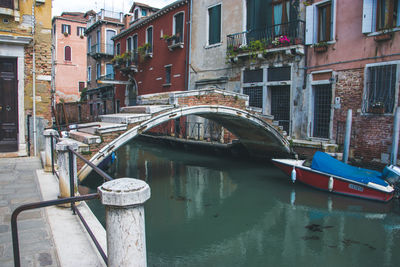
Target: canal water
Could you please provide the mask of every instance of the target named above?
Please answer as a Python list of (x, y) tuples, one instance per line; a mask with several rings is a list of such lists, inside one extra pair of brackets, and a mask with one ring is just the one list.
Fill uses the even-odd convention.
[[(329, 266), (400, 266), (400, 212), (398, 200), (384, 204), (324, 193), (298, 183), (294, 184), (280, 170), (269, 164), (254, 163), (241, 159), (223, 158), (215, 156), (188, 153), (134, 140), (122, 148), (117, 153), (117, 159), (107, 172), (114, 177), (134, 177), (145, 181), (151, 186), (151, 198), (145, 205), (148, 266)], [(89, 187), (92, 191), (102, 182), (97, 175), (91, 174), (83, 184), (86, 188), (80, 187), (85, 193)], [(104, 209), (97, 201), (91, 201), (89, 205), (104, 226)]]

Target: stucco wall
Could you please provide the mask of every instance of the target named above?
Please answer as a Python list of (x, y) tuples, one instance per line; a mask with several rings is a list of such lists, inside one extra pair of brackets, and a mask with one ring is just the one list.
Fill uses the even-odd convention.
[[(86, 23), (76, 22), (78, 21), (64, 20), (60, 18), (54, 20), (53, 28), (55, 24), (56, 30), (54, 37), (55, 49), (56, 53), (55, 58), (55, 90), (57, 103), (61, 98), (66, 102), (72, 102), (80, 100), (79, 82), (86, 82), (87, 78), (87, 41), (84, 35), (82, 39), (77, 33), (77, 27), (82, 27), (86, 28)], [(62, 32), (62, 24), (66, 24), (71, 26), (71, 34), (66, 36)], [(65, 61), (65, 46), (71, 46), (71, 61)]]

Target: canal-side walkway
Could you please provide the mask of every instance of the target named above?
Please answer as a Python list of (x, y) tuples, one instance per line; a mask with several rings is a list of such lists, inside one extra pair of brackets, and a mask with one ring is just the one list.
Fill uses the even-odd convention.
[[(22, 204), (40, 201), (42, 199), (35, 170), (41, 169), (41, 164), (38, 158), (1, 158), (0, 161), (0, 266), (14, 266), (12, 241), (11, 236), (11, 214), (14, 209)], [(18, 224), (21, 260), (21, 266), (60, 266), (59, 263), (51, 231), (45, 214), (45, 210), (41, 209), (22, 212), (18, 217)]]
[[(21, 266), (105, 266), (78, 217), (73, 215), (70, 209), (51, 206), (51, 207), (22, 212), (18, 217), (18, 228), (20, 248)], [(17, 207), (23, 204), (46, 200), (57, 199), (59, 192), (57, 178), (50, 173), (44, 173), (39, 158), (0, 158), (0, 267), (14, 266), (11, 233), (11, 213)], [(105, 251), (105, 231), (84, 203), (78, 206), (80, 211), (98, 239)]]

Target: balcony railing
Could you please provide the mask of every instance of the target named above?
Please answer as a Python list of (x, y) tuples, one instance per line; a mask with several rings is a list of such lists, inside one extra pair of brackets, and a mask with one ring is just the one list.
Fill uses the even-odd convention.
[(115, 78), (115, 74), (113, 73), (108, 73), (110, 74), (103, 75), (98, 78), (98, 80), (105, 81), (113, 81)]
[(114, 48), (113, 44), (107, 44), (102, 43), (98, 44), (95, 44), (91, 46), (89, 54), (92, 56), (97, 56), (101, 55), (112, 56), (114, 55)]
[(251, 30), (239, 33), (231, 34), (227, 36), (227, 48), (228, 54), (237, 54), (249, 52), (251, 50), (264, 50), (298, 44), (304, 44), (305, 36), (305, 22), (301, 20), (297, 20), (286, 23), (278, 24), (263, 29)]
[(101, 9), (101, 11), (99, 12), (87, 22), (87, 28), (89, 28), (98, 21), (101, 20), (110, 20), (110, 19), (115, 21), (117, 20), (122, 23), (123, 19), (123, 13), (121, 12), (108, 11), (108, 10)]
[(117, 69), (121, 69), (121, 71), (137, 71), (137, 67), (139, 62), (139, 53), (135, 51), (131, 52), (129, 52), (122, 55), (119, 59), (115, 60), (114, 65)]

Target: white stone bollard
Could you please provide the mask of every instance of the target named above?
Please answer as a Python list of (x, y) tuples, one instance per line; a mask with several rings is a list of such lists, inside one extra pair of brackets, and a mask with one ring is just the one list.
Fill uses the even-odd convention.
[[(53, 144), (55, 144), (55, 137), (59, 136), (58, 135), (58, 133), (56, 130), (52, 129), (48, 129), (44, 131), (45, 141), (45, 160), (44, 158), (45, 163), (44, 170), (47, 172), (51, 172), (52, 170), (51, 153), (53, 153), (52, 149), (52, 145), (51, 144), (53, 139)], [(53, 145), (53, 150), (55, 149), (55, 145)]]
[[(65, 198), (71, 196), (70, 191), (70, 175), (69, 154), (68, 147), (72, 148), (74, 151), (78, 151), (78, 143), (68, 140), (64, 140), (56, 144), (56, 149), (58, 156), (57, 162), (58, 166), (59, 174), (59, 180), (60, 198)], [(73, 153), (72, 159), (73, 165), (72, 163), (73, 169), (72, 171), (74, 176), (74, 192), (77, 193), (77, 166), (76, 157)]]
[(144, 181), (130, 178), (119, 178), (105, 183), (97, 189), (101, 196), (102, 204), (106, 206), (106, 226), (107, 238), (108, 266), (112, 267), (121, 266), (130, 266), (143, 267), (147, 266), (146, 251), (145, 228), (144, 208), (143, 204), (150, 198), (150, 187)]

